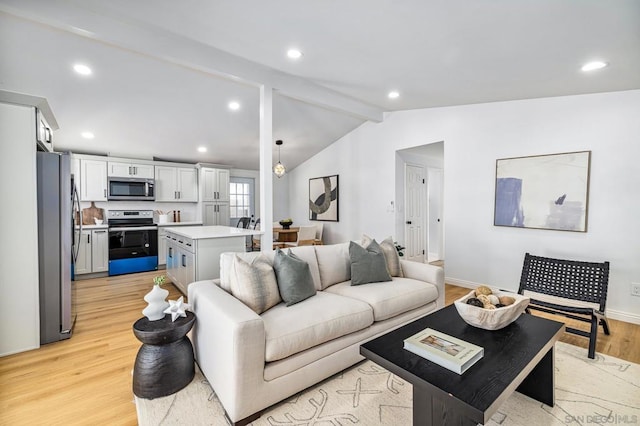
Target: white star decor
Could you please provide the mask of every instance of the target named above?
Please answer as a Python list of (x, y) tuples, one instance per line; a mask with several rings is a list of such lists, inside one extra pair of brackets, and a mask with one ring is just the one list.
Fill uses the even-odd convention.
[(185, 312), (186, 310), (190, 309), (190, 305), (183, 302), (183, 297), (181, 296), (177, 301), (169, 300), (169, 307), (163, 312), (166, 314), (171, 314), (173, 322), (179, 317), (185, 317), (187, 316)]

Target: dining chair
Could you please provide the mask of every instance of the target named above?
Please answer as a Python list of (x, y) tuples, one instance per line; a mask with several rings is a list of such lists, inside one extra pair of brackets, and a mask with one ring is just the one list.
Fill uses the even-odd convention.
[(324, 223), (322, 222), (317, 222), (315, 225), (316, 229), (315, 238), (314, 244), (323, 244), (322, 239), (323, 229)]
[(285, 247), (294, 247), (302, 245), (313, 245), (315, 238), (317, 229), (315, 225), (309, 226), (300, 226), (297, 235), (297, 241), (293, 242), (285, 243)]
[(248, 229), (250, 224), (251, 218), (249, 217), (241, 217), (238, 221), (236, 227), (241, 228)]
[[(252, 238), (251, 251), (260, 251), (261, 247), (261, 236), (259, 235), (253, 235)], [(255, 230), (259, 230), (260, 228), (260, 218), (259, 218), (255, 221), (253, 229)]]

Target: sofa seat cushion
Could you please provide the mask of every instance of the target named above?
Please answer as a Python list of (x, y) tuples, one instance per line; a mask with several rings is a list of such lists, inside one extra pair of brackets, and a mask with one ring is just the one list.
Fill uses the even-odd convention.
[(372, 308), (366, 303), (338, 295), (320, 291), (315, 296), (288, 307), (281, 303), (265, 312), (261, 316), (265, 327), (266, 341), (265, 360), (269, 362), (278, 360), (347, 334), (366, 328), (374, 322)]
[(438, 292), (435, 285), (409, 278), (394, 277), (391, 281), (375, 283), (358, 286), (351, 286), (350, 280), (327, 288), (325, 292), (344, 296), (365, 302), (372, 307), (375, 321), (381, 321), (409, 311), (437, 300)]

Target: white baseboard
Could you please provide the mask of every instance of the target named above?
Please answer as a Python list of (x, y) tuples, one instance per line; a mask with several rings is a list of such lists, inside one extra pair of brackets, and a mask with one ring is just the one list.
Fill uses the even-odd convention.
[(621, 321), (638, 325), (640, 325), (640, 315), (621, 311), (606, 309), (606, 314), (607, 318)]
[[(621, 321), (634, 324), (640, 325), (640, 315), (633, 313), (615, 310), (607, 309), (606, 314), (607, 318)], [(448, 284), (452, 284), (461, 287), (472, 289), (474, 289), (481, 285), (485, 285), (487, 284), (480, 283), (449, 277), (445, 277), (445, 282)], [(505, 289), (503, 290), (517, 291), (517, 288), (513, 289)], [(494, 290), (500, 290), (494, 287), (488, 286)]]

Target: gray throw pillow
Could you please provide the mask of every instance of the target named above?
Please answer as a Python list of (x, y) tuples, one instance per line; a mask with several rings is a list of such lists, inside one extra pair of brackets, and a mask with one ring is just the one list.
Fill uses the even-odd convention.
[(353, 286), (370, 283), (390, 281), (392, 280), (387, 269), (385, 257), (379, 245), (374, 239), (366, 248), (364, 248), (351, 240), (349, 247), (349, 253), (351, 261), (351, 285)]
[(278, 288), (282, 299), (285, 302), (286, 306), (290, 306), (306, 299), (316, 294), (316, 290), (308, 263), (298, 257), (290, 251), (286, 255), (282, 250), (277, 249), (275, 254), (273, 267), (276, 275)]
[[(392, 238), (391, 236), (378, 243), (385, 257), (387, 269), (392, 277), (403, 277), (403, 274), (400, 262), (400, 258)], [(373, 239), (365, 234), (363, 234), (361, 244), (363, 247), (367, 247)]]

